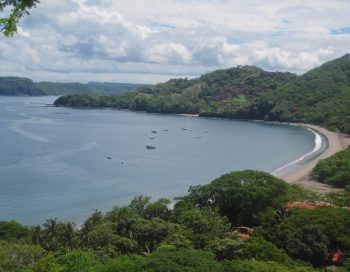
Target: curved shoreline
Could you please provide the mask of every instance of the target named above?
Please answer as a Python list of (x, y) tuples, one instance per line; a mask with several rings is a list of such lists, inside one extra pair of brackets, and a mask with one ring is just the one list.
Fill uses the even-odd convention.
[(344, 134), (332, 132), (322, 127), (315, 125), (308, 124), (288, 123), (291, 125), (300, 126), (310, 130), (317, 136), (318, 134), (322, 139), (321, 147), (315, 151), (315, 149), (302, 157), (274, 171), (272, 174), (292, 184), (296, 184), (308, 189), (322, 193), (332, 192), (340, 190), (329, 185), (312, 180), (309, 175), (319, 160), (327, 158), (342, 150), (346, 149), (350, 144), (350, 137)]
[[(315, 139), (314, 141), (315, 145), (312, 151), (309, 152), (293, 161), (288, 163), (284, 166), (280, 167), (272, 172), (270, 173), (276, 176), (282, 176), (284, 175), (299, 165), (305, 164), (305, 162), (311, 161), (324, 152), (328, 147), (328, 139), (322, 134), (310, 128), (306, 129), (310, 131), (315, 135)], [(296, 125), (292, 124), (290, 124), (294, 126)]]
[[(342, 150), (346, 149), (350, 144), (350, 136), (340, 133), (333, 132), (319, 126), (310, 124), (300, 123), (293, 123), (272, 121), (241, 119), (245, 121), (253, 121), (278, 124), (290, 125), (303, 127), (322, 137), (322, 142), (324, 146), (318, 150), (314, 150), (278, 169), (274, 170), (271, 174), (279, 178), (284, 179), (287, 183), (296, 184), (307, 189), (321, 193), (325, 193), (339, 191), (340, 189), (312, 180), (309, 176), (312, 170), (316, 165), (319, 160), (327, 158)], [(186, 117), (196, 117), (200, 118), (199, 114), (179, 114), (169, 113), (170, 115), (174, 115)], [(204, 117), (204, 118), (217, 119), (227, 119), (227, 118)], [(122, 109), (108, 108), (102, 108), (105, 109), (116, 110), (120, 110)], [(152, 114), (167, 114), (165, 113), (149, 113)], [(228, 119), (230, 120), (241, 120), (239, 119)], [(285, 171), (279, 171), (283, 169)]]

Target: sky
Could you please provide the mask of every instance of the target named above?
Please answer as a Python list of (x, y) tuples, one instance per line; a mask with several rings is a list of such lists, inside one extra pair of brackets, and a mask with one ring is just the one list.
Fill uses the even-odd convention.
[(350, 52), (350, 0), (344, 0), (171, 0), (41, 0), (40, 4), (31, 11), (31, 15), (21, 20), (17, 34), (9, 39), (0, 35), (0, 76), (22, 76), (31, 78), (35, 81), (80, 82), (98, 81), (105, 82), (155, 83), (177, 77), (194, 77), (218, 69), (222, 69), (239, 65), (254, 65), (270, 71), (288, 71), (300, 74), (320, 65), (325, 62)]

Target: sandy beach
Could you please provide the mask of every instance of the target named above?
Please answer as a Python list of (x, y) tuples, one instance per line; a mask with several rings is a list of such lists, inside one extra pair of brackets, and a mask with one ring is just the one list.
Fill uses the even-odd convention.
[(322, 193), (325, 193), (339, 190), (328, 185), (320, 183), (310, 179), (309, 175), (311, 171), (315, 166), (319, 160), (324, 159), (331, 156), (337, 152), (346, 149), (350, 144), (350, 136), (344, 134), (332, 132), (326, 129), (319, 126), (307, 124), (292, 124), (304, 127), (309, 128), (315, 131), (326, 138), (328, 142), (328, 146), (323, 153), (307, 161), (297, 165), (295, 167), (292, 171), (285, 173), (276, 173), (275, 175), (283, 179), (292, 184), (296, 184), (308, 189)]

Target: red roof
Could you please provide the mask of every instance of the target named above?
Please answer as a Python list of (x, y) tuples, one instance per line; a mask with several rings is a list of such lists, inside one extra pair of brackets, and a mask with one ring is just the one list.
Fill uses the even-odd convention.
[(318, 207), (314, 204), (312, 204), (305, 202), (288, 202), (287, 204), (287, 208), (296, 207), (306, 208), (309, 209), (314, 209)]
[(333, 263), (338, 264), (343, 262), (344, 258), (344, 253), (339, 249), (335, 251), (331, 253), (330, 252), (330, 257)]

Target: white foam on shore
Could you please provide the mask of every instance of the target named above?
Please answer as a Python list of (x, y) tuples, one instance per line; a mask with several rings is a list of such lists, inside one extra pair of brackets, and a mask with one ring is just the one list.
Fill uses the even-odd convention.
[(322, 139), (321, 135), (314, 130), (310, 128), (306, 128), (310, 131), (315, 135), (314, 143), (315, 143), (314, 147), (312, 151), (293, 161), (273, 171), (272, 174), (276, 175), (275, 174), (286, 168), (294, 165), (302, 161), (306, 158), (312, 155), (320, 150), (322, 146)]

